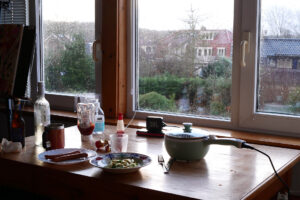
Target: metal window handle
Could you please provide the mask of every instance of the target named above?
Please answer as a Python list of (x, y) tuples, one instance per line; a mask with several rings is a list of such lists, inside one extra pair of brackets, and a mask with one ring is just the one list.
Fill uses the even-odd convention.
[(243, 35), (243, 40), (241, 42), (241, 51), (242, 49), (241, 63), (240, 63), (242, 67), (246, 67), (246, 53), (247, 55), (250, 51), (250, 32), (244, 32)]
[(100, 41), (101, 40), (96, 40), (93, 42), (92, 51), (93, 49), (92, 55), (93, 53), (93, 60), (96, 62), (100, 61), (99, 60), (97, 57), (97, 44), (101, 45), (99, 44), (101, 44)]

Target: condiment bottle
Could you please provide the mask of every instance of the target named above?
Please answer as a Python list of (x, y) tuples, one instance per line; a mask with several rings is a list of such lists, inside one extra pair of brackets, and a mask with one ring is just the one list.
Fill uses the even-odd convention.
[(123, 114), (121, 113), (118, 114), (117, 129), (117, 134), (124, 134), (125, 128), (124, 127)]
[(21, 142), (23, 149), (25, 145), (25, 122), (22, 116), (21, 102), (22, 101), (18, 100), (15, 102), (14, 109), (12, 123), (12, 129), (10, 138), (12, 142)]

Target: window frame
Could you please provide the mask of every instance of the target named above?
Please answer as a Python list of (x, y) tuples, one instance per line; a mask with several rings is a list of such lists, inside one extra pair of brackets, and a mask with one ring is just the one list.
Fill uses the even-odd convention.
[[(136, 30), (135, 32), (137, 22), (133, 23), (137, 14), (138, 4), (137, 0), (132, 0), (127, 2), (128, 6), (128, 20), (127, 18), (128, 33), (127, 42), (128, 40), (127, 53), (128, 58), (127, 79), (129, 82), (127, 90), (127, 113), (126, 113), (128, 117), (133, 117), (135, 113), (135, 118), (140, 119), (146, 119), (147, 116), (159, 116), (163, 117), (165, 121), (172, 123), (182, 123), (188, 121), (193, 123), (193, 125), (205, 126), (221, 128), (225, 128), (232, 129), (237, 124), (235, 115), (236, 111), (232, 110), (231, 120), (225, 119), (224, 118), (199, 116), (169, 113), (163, 112), (156, 112), (137, 110), (137, 104), (135, 101), (137, 93), (136, 92), (138, 88), (138, 83), (135, 79), (137, 68), (134, 63), (138, 63), (137, 57), (138, 57), (136, 49), (137, 47)], [(234, 30), (233, 32), (233, 38), (238, 37)], [(237, 63), (236, 58), (233, 57), (233, 62)], [(236, 16), (235, 15), (233, 21), (237, 21)], [(233, 99), (235, 98), (232, 94), (232, 101), (235, 102)], [(234, 11), (238, 11), (235, 5)], [(233, 29), (238, 28), (234, 25)], [(235, 71), (233, 68), (233, 73)], [(231, 89), (236, 89), (235, 87)]]
[[(256, 100), (257, 74), (256, 68), (257, 64), (258, 45), (256, 45), (258, 40), (257, 33), (259, 23), (259, 10), (260, 0), (249, 1), (245, 0), (234, 0), (233, 38), (232, 76), (231, 120), (227, 120), (214, 118), (209, 118), (176, 114), (142, 111), (137, 109), (135, 97), (138, 86), (136, 79), (136, 72), (137, 54), (135, 50), (138, 44), (132, 45), (132, 43), (137, 41), (135, 29), (136, 25), (133, 20), (137, 13), (137, 0), (129, 1), (130, 14), (128, 18), (129, 35), (128, 40), (128, 57), (130, 58), (128, 64), (128, 79), (130, 82), (130, 86), (128, 89), (128, 94), (127, 113), (129, 117), (136, 113), (136, 118), (143, 119), (150, 115), (162, 116), (166, 122), (181, 123), (187, 121), (191, 122), (195, 125), (213, 127), (225, 128), (237, 130), (261, 132), (265, 133), (288, 136), (300, 136), (297, 133), (297, 125), (300, 121), (299, 117), (293, 116), (268, 114), (264, 113), (255, 113), (254, 109), (256, 105), (255, 98)], [(240, 66), (241, 54), (241, 44), (243, 32), (251, 31), (251, 40), (250, 45), (252, 49), (250, 54), (246, 58), (247, 65), (246, 70)], [(249, 99), (249, 94), (253, 94), (250, 98)], [(284, 118), (285, 123), (281, 124)]]
[[(253, 130), (256, 130), (260, 132), (275, 134), (275, 135), (294, 136), (299, 137), (299, 129), (300, 117), (291, 115), (280, 114), (276, 114), (261, 112), (256, 112), (255, 108), (257, 107), (257, 94), (258, 80), (257, 74), (259, 47), (259, 35), (260, 11), (261, 1), (257, 0), (255, 1), (244, 1), (242, 9), (243, 11), (242, 32), (247, 31), (251, 31), (251, 38), (250, 47), (256, 50), (254, 51), (250, 51), (249, 55), (246, 59), (246, 67), (241, 69), (241, 73), (240, 75), (241, 79), (240, 83), (241, 87), (240, 108), (239, 116), (240, 120), (239, 125), (242, 128)], [(246, 94), (254, 94), (251, 98)], [(248, 20), (251, 18), (253, 20)]]
[[(37, 37), (37, 49), (36, 54), (37, 60), (36, 65), (37, 63), (36, 76), (35, 74), (36, 79), (34, 83), (44, 80), (44, 69), (43, 62), (44, 64), (43, 58), (44, 60), (43, 53), (43, 33), (42, 35), (43, 28), (42, 21), (43, 23), (42, 14), (42, 0), (35, 0), (36, 11), (37, 15), (36, 14)], [(63, 110), (68, 111), (75, 111), (76, 107), (75, 105), (78, 99), (79, 94), (68, 94), (54, 93), (45, 91), (45, 98), (50, 102), (51, 109)], [(95, 41), (101, 41), (102, 29), (102, 0), (95, 0)], [(100, 95), (100, 102), (102, 102), (101, 99), (102, 87), (101, 89), (102, 76), (102, 72), (101, 68), (102, 62), (102, 56), (101, 51), (97, 49), (96, 54), (97, 58), (101, 58), (95, 63), (95, 94)], [(32, 89), (36, 90), (36, 85), (34, 85)], [(35, 98), (36, 92), (32, 93)], [(101, 45), (100, 48), (101, 50)]]

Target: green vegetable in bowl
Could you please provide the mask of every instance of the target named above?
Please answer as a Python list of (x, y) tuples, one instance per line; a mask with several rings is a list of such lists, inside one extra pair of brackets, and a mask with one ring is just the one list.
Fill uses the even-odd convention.
[(111, 160), (110, 164), (106, 167), (111, 168), (133, 168), (138, 166), (138, 163), (133, 159), (128, 158), (126, 159), (115, 159)]

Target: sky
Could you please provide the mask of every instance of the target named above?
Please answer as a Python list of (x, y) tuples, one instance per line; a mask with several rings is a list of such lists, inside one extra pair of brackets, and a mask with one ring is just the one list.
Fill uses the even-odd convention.
[(70, 21), (87, 22), (93, 22), (95, 19), (95, 0), (44, 0), (42, 1), (43, 7), (43, 20), (65, 21), (72, 22)]
[[(138, 0), (139, 8), (139, 27), (144, 28), (158, 30), (175, 30), (188, 28), (187, 24), (184, 22), (187, 18), (191, 7), (198, 13), (199, 21), (199, 27), (204, 26), (209, 29), (227, 29), (232, 30), (233, 18), (233, 4), (234, 0)], [(94, 20), (94, 4), (95, 0), (43, 0), (43, 20), (68, 21), (90, 22)], [(271, 6), (286, 7), (292, 10), (300, 10), (300, 0), (262, 0), (263, 8), (273, 7)]]

